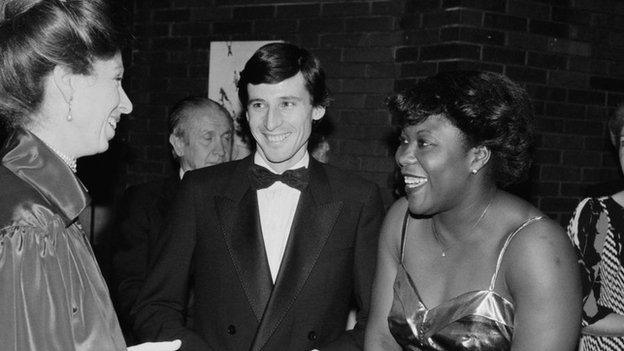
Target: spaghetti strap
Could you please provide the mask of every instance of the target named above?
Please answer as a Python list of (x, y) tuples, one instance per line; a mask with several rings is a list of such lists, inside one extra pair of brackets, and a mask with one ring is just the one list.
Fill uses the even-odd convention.
[(400, 260), (401, 264), (403, 263), (404, 251), (406, 239), (406, 232), (409, 216), (409, 209), (406, 209), (406, 211), (403, 222), (401, 238), (401, 243)]
[(544, 218), (543, 216), (539, 216), (530, 218), (524, 222), (513, 232), (508, 236), (499, 254), (496, 265), (494, 274), (491, 279), (490, 285), (488, 289), (489, 291), (493, 291), (501, 263), (505, 252), (509, 244), (513, 238), (518, 233), (523, 229), (532, 223), (540, 220)]

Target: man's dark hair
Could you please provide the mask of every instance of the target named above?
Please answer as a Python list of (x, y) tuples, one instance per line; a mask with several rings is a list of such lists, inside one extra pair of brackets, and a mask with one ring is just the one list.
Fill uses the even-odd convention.
[(248, 61), (240, 75), (238, 86), (238, 94), (243, 110), (243, 116), (246, 109), (249, 98), (246, 85), (251, 84), (255, 85), (264, 83), (269, 84), (275, 84), (292, 77), (301, 72), (304, 78), (306, 87), (312, 98), (311, 104), (316, 107), (318, 106), (327, 107), (330, 102), (329, 92), (325, 82), (325, 75), (319, 60), (308, 51), (304, 49), (288, 43), (279, 42), (267, 44), (258, 49)]

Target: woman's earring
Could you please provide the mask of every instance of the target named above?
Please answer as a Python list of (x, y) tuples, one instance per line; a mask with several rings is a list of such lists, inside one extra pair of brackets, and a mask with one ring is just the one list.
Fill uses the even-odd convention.
[(477, 174), (478, 170), (476, 169), (472, 169), (471, 172), (473, 174)]
[(71, 121), (72, 120), (71, 111), (71, 106), (72, 98), (70, 98), (68, 102), (68, 109), (67, 118), (66, 116), (67, 121)]

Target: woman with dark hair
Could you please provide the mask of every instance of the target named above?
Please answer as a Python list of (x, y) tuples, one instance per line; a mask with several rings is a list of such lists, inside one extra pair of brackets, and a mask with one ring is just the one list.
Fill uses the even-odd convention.
[[(584, 198), (577, 207), (567, 229), (569, 235), (578, 250), (582, 273), (584, 304), (581, 337), (579, 351), (609, 351), (624, 350), (624, 189), (610, 196)], [(618, 152), (620, 167), (624, 169), (624, 106), (620, 106), (609, 121), (609, 129), (611, 142)]]
[[(107, 289), (90, 246), (78, 221), (78, 216), (89, 202), (88, 194), (75, 175), (76, 158), (105, 151), (122, 114), (131, 113), (132, 105), (122, 87), (123, 65), (120, 50), (124, 40), (111, 23), (103, 0), (9, 0), (0, 3), (0, 120), (12, 130), (0, 152), (0, 341), (2, 350), (53, 350), (64, 351), (79, 350), (118, 351), (126, 348)], [(176, 350), (180, 342), (143, 344), (131, 350)]]
[(440, 73), (419, 82), (412, 88), (389, 99), (389, 107), (402, 126), (401, 143), (396, 153), (396, 159), (405, 182), (406, 195), (392, 206), (382, 228), (370, 316), (367, 326), (365, 350), (573, 350), (578, 336), (581, 304), (579, 276), (572, 246), (561, 228), (532, 205), (501, 189), (525, 177), (530, 165), (532, 107), (526, 92), (503, 75), (486, 72), (457, 71)]

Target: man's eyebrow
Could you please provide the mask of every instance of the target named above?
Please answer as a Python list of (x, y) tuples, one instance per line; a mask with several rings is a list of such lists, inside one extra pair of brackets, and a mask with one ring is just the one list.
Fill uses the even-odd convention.
[(303, 98), (295, 95), (288, 95), (286, 96), (281, 96), (280, 99), (285, 100), (303, 100)]

